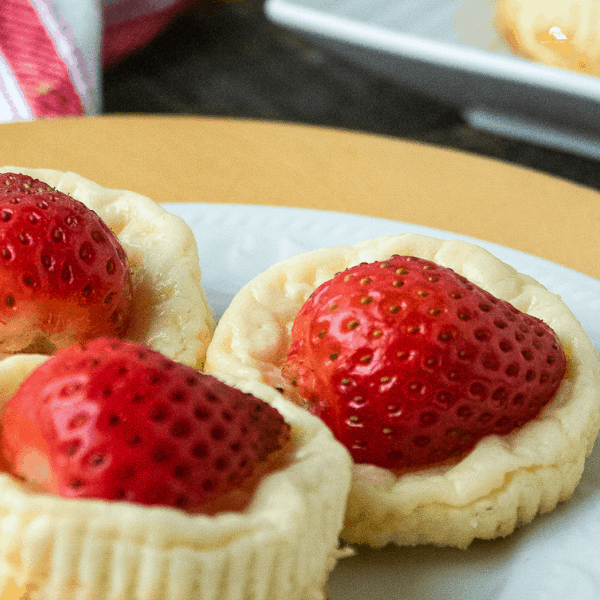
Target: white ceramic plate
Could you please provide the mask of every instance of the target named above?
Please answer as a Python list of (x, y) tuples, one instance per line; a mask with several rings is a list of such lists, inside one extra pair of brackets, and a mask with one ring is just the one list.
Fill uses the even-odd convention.
[[(275, 23), (307, 38), (314, 46), (339, 55), (368, 69), (406, 89), (412, 89), (461, 110), (468, 123), (476, 128), (540, 145), (596, 159), (600, 158), (600, 78), (589, 76), (528, 61), (512, 54), (502, 38), (494, 20), (496, 0), (368, 0), (266, 0), (265, 12)], [(539, 10), (544, 11), (544, 0), (539, 0)]]
[[(571, 500), (505, 539), (490, 542), (476, 541), (466, 551), (433, 547), (399, 548), (390, 546), (381, 550), (359, 549), (354, 557), (341, 560), (330, 578), (331, 600), (598, 600), (600, 594), (600, 446), (590, 457), (582, 480)], [(385, 235), (417, 233), (443, 238), (463, 239), (483, 246), (519, 271), (530, 275), (561, 296), (580, 321), (597, 348), (600, 349), (600, 281), (545, 260), (494, 244), (433, 229), (398, 222), (339, 213), (288, 208), (209, 204), (168, 204), (165, 208), (184, 219), (193, 230), (198, 243), (204, 288), (219, 316), (241, 286), (276, 262), (302, 252), (325, 246), (348, 244)]]

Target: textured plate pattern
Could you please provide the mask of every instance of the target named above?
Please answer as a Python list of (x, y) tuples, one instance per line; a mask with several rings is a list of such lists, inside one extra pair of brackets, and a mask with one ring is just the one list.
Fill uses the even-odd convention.
[[(581, 482), (570, 501), (507, 538), (490, 542), (475, 541), (466, 551), (428, 547), (406, 548), (388, 547), (382, 550), (359, 549), (355, 556), (341, 561), (330, 578), (331, 600), (511, 600), (524, 597), (533, 600), (590, 600), (600, 597), (600, 553), (597, 542), (600, 532), (600, 453), (597, 448), (589, 459)], [(295, 254), (325, 246), (354, 243), (365, 239), (402, 233), (418, 233), (443, 238), (461, 239), (481, 245), (521, 272), (531, 275), (563, 299), (580, 321), (596, 347), (600, 350), (600, 281), (539, 258), (497, 245), (433, 229), (398, 222), (337, 213), (271, 207), (207, 204), (169, 204), (168, 210), (184, 218), (196, 235), (207, 295), (220, 315), (241, 286), (276, 262)]]

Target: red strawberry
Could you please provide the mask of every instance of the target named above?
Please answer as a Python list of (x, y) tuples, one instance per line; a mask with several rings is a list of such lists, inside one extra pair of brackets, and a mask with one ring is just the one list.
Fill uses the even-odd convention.
[(355, 462), (373, 464), (388, 468), (403, 468), (430, 464), (460, 455), (473, 447), (482, 437), (492, 434), (506, 435), (535, 417), (555, 393), (566, 370), (566, 358), (553, 331), (541, 321), (496, 298), (453, 271), (426, 260), (395, 255), (390, 260), (352, 267), (320, 286), (301, 309), (293, 324), (291, 345), (283, 372), (351, 453)]
[(130, 320), (132, 289), (131, 276), (124, 250), (116, 237), (96, 214), (80, 202), (30, 177), (17, 174), (1, 174), (0, 180), (0, 352), (31, 352), (52, 353), (55, 349), (101, 336), (123, 336)]
[(47, 192), (52, 192), (56, 191), (52, 187), (45, 183), (24, 174), (4, 173), (0, 175), (0, 194), (41, 194)]
[(2, 452), (12, 471), (41, 489), (69, 498), (96, 498), (193, 509), (243, 483), (266, 457), (280, 448), (289, 436), (289, 427), (277, 411), (262, 401), (182, 364), (175, 362), (144, 346), (121, 340), (102, 338), (89, 342), (86, 347), (74, 346), (60, 351), (31, 373), (8, 403), (2, 417)]

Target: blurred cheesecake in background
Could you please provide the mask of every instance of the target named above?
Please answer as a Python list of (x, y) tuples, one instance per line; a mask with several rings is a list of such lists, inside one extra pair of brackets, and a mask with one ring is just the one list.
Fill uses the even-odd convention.
[(496, 8), (497, 25), (504, 39), (514, 53), (524, 58), (548, 65), (593, 75), (600, 75), (600, 34), (597, 26), (600, 19), (600, 2), (596, 0), (498, 0)]

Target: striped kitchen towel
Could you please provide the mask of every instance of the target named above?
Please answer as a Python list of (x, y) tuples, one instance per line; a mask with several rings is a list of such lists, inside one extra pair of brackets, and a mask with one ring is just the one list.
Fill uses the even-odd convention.
[(199, 3), (199, 0), (0, 0), (0, 122), (20, 121), (61, 116), (93, 115), (101, 112), (101, 69), (114, 65), (149, 42), (182, 12)]

